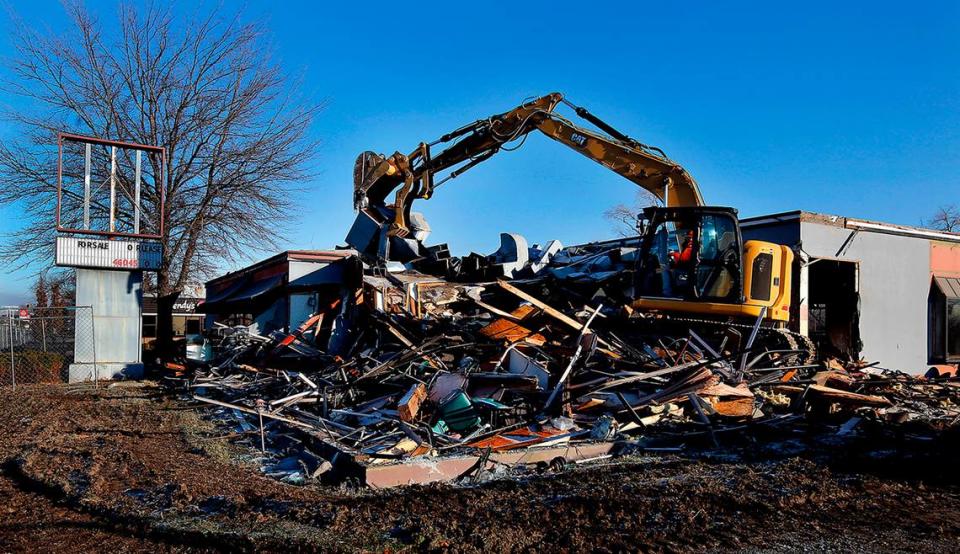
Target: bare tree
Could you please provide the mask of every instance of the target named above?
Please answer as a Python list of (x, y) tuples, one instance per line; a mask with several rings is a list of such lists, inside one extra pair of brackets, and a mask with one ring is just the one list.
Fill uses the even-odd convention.
[(39, 308), (47, 307), (49, 305), (49, 301), (47, 289), (48, 288), (46, 280), (43, 273), (40, 273), (35, 282), (34, 285), (35, 306)]
[[(19, 25), (15, 43), (17, 55), (9, 62), (13, 78), (5, 84), (6, 92), (17, 95), (29, 109), (7, 110), (6, 117), (18, 129), (17, 138), (0, 142), (0, 204), (16, 205), (24, 211), (23, 226), (0, 245), (0, 259), (15, 268), (49, 264), (53, 253), (53, 216), (56, 199), (56, 135), (61, 131), (166, 147), (166, 167), (152, 167), (155, 176), (163, 169), (165, 201), (164, 260), (155, 282), (160, 295), (182, 290), (191, 278), (209, 276), (219, 265), (277, 245), (276, 235), (291, 213), (299, 183), (309, 176), (318, 144), (308, 136), (311, 123), (322, 104), (295, 95), (296, 85), (270, 58), (262, 26), (223, 17), (218, 8), (207, 14), (184, 14), (158, 4), (139, 9), (120, 5), (118, 26), (102, 24), (78, 2), (65, 5), (73, 26), (67, 35), (39, 33), (27, 25)], [(159, 191), (144, 191), (145, 210), (159, 206)]]
[(606, 210), (603, 215), (605, 219), (611, 222), (614, 230), (619, 236), (628, 237), (637, 235), (637, 220), (638, 216), (644, 207), (651, 206), (656, 204), (656, 199), (647, 191), (642, 189), (637, 191), (633, 205), (618, 204)]
[(960, 212), (956, 205), (941, 206), (931, 219), (925, 222), (925, 225), (940, 230), (950, 232), (960, 232)]

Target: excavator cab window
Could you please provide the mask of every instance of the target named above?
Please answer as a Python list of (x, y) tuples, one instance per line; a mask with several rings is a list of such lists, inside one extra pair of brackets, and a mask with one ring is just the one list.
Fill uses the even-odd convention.
[(704, 214), (701, 219), (701, 240), (699, 254), (699, 262), (696, 269), (696, 281), (697, 297), (715, 300), (733, 300), (739, 296), (736, 277), (739, 273), (741, 250), (737, 240), (736, 225), (732, 218), (724, 214)]
[(654, 222), (648, 230), (650, 243), (643, 261), (641, 285), (641, 294), (645, 296), (656, 296), (672, 298), (685, 298), (691, 296), (695, 274), (692, 270), (695, 266), (697, 224), (688, 220), (668, 219)]
[(665, 213), (653, 218), (647, 226), (638, 275), (638, 291), (641, 296), (647, 296), (710, 301), (736, 301), (740, 295), (739, 273), (741, 252), (736, 223), (731, 215), (723, 213), (703, 213), (695, 212)]

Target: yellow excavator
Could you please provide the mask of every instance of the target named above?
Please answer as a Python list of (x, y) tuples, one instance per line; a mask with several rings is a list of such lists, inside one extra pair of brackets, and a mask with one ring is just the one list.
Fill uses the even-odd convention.
[[(789, 320), (793, 255), (791, 248), (773, 243), (742, 239), (736, 209), (706, 206), (696, 182), (688, 172), (658, 148), (643, 144), (620, 132), (585, 109), (568, 102), (561, 93), (553, 93), (528, 101), (510, 111), (468, 124), (429, 143), (422, 143), (408, 155), (397, 152), (389, 156), (364, 151), (357, 159), (354, 171), (354, 207), (376, 224), (386, 226), (388, 237), (403, 238), (411, 234), (411, 208), (414, 200), (430, 198), (437, 187), (500, 152), (517, 148), (534, 129), (639, 185), (664, 204), (646, 209), (638, 221), (640, 253), (636, 270), (633, 309), (715, 320), (762, 320), (765, 327), (783, 328)], [(555, 113), (561, 102), (598, 130), (586, 129)], [(387, 196), (396, 189), (393, 205), (387, 205)], [(443, 145), (441, 151), (433, 153), (436, 146)]]

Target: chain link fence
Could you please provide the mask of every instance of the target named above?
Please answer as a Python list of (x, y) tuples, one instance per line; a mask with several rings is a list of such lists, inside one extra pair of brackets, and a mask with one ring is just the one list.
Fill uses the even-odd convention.
[(14, 386), (31, 383), (64, 383), (70, 380), (70, 365), (76, 363), (90, 375), (76, 376), (74, 380), (96, 380), (96, 354), (94, 344), (94, 327), (92, 307), (88, 306), (73, 307), (42, 307), (26, 309), (15, 307), (0, 307), (0, 386)]

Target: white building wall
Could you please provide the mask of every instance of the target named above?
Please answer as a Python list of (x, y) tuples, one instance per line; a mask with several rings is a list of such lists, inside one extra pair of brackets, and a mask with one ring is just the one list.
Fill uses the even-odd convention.
[(882, 367), (913, 373), (922, 373), (928, 368), (927, 335), (927, 299), (930, 282), (930, 244), (926, 239), (863, 231), (857, 232), (842, 253), (837, 253), (854, 230), (846, 228), (804, 221), (800, 225), (801, 244), (804, 252), (812, 257), (826, 257), (859, 262), (861, 303), (860, 330), (863, 347), (862, 356), (869, 361), (878, 361)]

